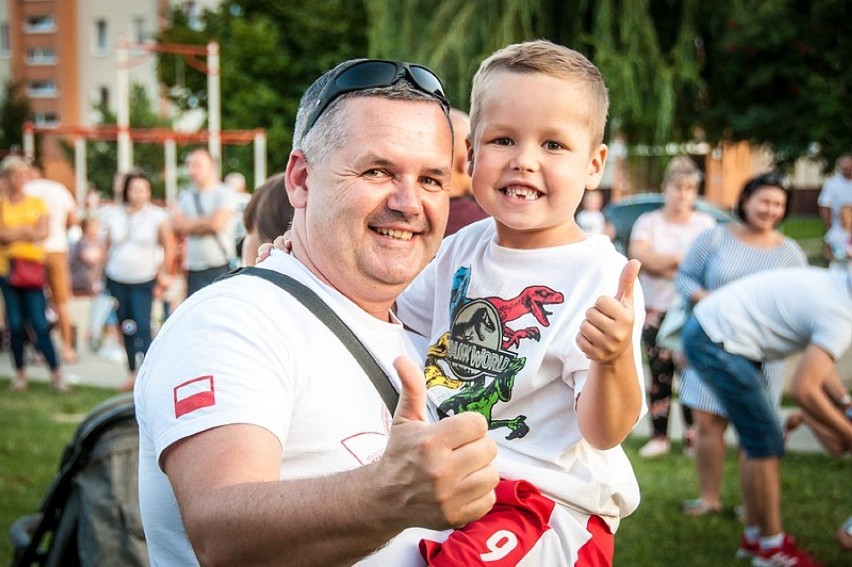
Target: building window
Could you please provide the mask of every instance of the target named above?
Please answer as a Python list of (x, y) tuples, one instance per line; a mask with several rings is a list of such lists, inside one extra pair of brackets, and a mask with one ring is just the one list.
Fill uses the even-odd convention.
[(51, 65), (56, 63), (56, 55), (54, 49), (51, 47), (36, 47), (32, 48), (27, 48), (26, 61), (28, 65)]
[(109, 35), (108, 24), (105, 19), (99, 19), (95, 21), (93, 28), (93, 52), (95, 55), (104, 56), (108, 54), (109, 50)]
[(201, 9), (198, 3), (194, 0), (190, 0), (184, 3), (183, 8), (187, 18), (187, 24), (190, 29), (197, 31), (202, 30), (201, 17)]
[(58, 91), (57, 84), (51, 80), (36, 80), (28, 82), (27, 94), (32, 98), (52, 98), (58, 96)]
[(99, 89), (99, 106), (102, 108), (109, 108), (110, 91), (108, 86), (101, 86)]
[(52, 15), (42, 15), (38, 16), (32, 16), (28, 17), (25, 23), (25, 31), (28, 33), (49, 33), (55, 31), (55, 21)]
[(132, 23), (132, 41), (137, 44), (143, 44), (148, 40), (144, 17), (134, 17)]
[(58, 114), (53, 111), (48, 111), (44, 112), (35, 112), (34, 118), (34, 122), (37, 127), (51, 127), (58, 126), (59, 124)]
[(2, 23), (0, 26), (0, 57), (6, 58), (10, 57), (10, 48), (9, 27), (8, 23)]

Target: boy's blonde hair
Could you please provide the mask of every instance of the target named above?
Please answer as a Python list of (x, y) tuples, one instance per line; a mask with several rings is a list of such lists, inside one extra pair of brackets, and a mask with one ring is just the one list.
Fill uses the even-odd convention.
[(595, 146), (603, 142), (609, 102), (607, 90), (600, 72), (583, 54), (571, 49), (543, 39), (509, 45), (495, 52), (481, 63), (473, 79), (471, 97), (471, 136), (476, 132), (488, 81), (493, 74), (503, 71), (529, 74), (538, 73), (574, 82), (585, 91), (588, 100), (583, 103), (587, 106), (587, 125), (592, 135)]

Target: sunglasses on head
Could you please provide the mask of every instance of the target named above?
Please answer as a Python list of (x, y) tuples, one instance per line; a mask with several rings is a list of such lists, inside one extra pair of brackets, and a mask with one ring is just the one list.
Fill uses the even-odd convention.
[(403, 62), (384, 60), (369, 59), (354, 62), (338, 70), (323, 89), (315, 106), (309, 113), (305, 123), (304, 136), (308, 133), (322, 114), (334, 100), (345, 93), (373, 88), (388, 87), (405, 77), (419, 90), (436, 98), (445, 108), (449, 109), (449, 103), (444, 93), (443, 85), (437, 75), (425, 66)]

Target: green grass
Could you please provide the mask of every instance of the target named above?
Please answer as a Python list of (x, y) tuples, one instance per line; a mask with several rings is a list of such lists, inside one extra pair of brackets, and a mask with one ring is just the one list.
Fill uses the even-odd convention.
[(805, 252), (811, 265), (826, 266), (827, 263), (823, 255), (823, 240), (825, 229), (819, 216), (795, 216), (787, 219), (780, 227), (781, 231), (787, 236), (796, 240)]
[[(640, 482), (643, 500), (638, 510), (623, 521), (616, 540), (616, 567), (681, 565), (700, 566), (748, 565), (732, 559), (742, 530), (731, 509), (739, 502), (734, 452), (728, 454), (724, 493), (728, 509), (726, 515), (709, 518), (688, 518), (680, 513), (680, 501), (697, 496), (697, 485), (693, 461), (680, 455), (676, 447), (671, 456), (654, 460), (641, 460), (636, 453), (644, 440), (631, 438), (624, 444)], [(27, 393), (8, 393), (8, 378), (0, 381), (0, 540), (0, 566), (11, 563), (12, 549), (8, 529), (17, 518), (35, 512), (57, 470), (63, 449), (86, 412), (115, 393), (105, 389), (78, 387), (69, 395), (57, 395), (44, 384), (32, 383)], [(840, 550), (833, 540), (834, 529), (852, 512), (852, 496), (849, 492), (852, 461), (819, 455), (788, 455), (783, 461), (783, 503), (786, 528), (828, 566), (849, 565), (852, 554)]]
[(48, 486), (58, 471), (59, 462), (65, 446), (72, 437), (77, 425), (89, 410), (102, 401), (116, 394), (113, 390), (78, 386), (68, 395), (57, 394), (45, 384), (32, 382), (26, 392), (13, 393), (9, 391), (9, 382), (7, 378), (0, 380), (0, 565), (10, 565), (12, 557), (12, 543), (8, 534), (12, 523), (21, 516), (36, 512)]

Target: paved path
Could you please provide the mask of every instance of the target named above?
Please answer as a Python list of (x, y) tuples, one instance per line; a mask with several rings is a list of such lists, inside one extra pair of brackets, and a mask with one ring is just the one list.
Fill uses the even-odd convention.
[[(84, 339), (84, 332), (81, 331), (78, 350), (79, 360), (76, 364), (65, 365), (63, 369), (70, 384), (82, 384), (106, 388), (118, 388), (126, 378), (127, 374), (126, 366), (124, 361), (107, 360), (90, 351)], [(807, 427), (800, 427), (792, 434), (788, 444), (788, 449), (795, 452), (816, 453), (825, 453)], [(89, 300), (76, 298), (72, 303), (72, 312), (79, 330), (85, 329), (88, 315)], [(682, 433), (681, 413), (680, 408), (675, 401), (669, 426), (670, 439), (681, 439)], [(841, 377), (852, 388), (852, 352), (847, 352), (838, 365)], [(36, 381), (48, 381), (48, 374), (42, 364), (33, 364), (28, 369), (30, 379)], [(0, 354), (0, 374), (9, 376), (13, 367), (9, 350), (2, 350)], [(650, 419), (646, 416), (631, 435), (638, 437), (647, 437), (651, 429)], [(727, 440), (732, 446), (735, 442), (734, 432), (729, 428), (727, 434)], [(788, 376), (795, 367), (796, 361), (795, 357), (788, 361)], [(782, 408), (782, 414), (788, 413), (790, 409)]]

